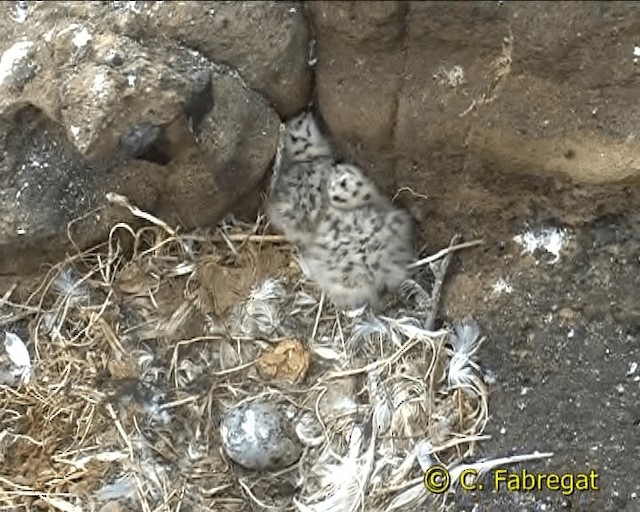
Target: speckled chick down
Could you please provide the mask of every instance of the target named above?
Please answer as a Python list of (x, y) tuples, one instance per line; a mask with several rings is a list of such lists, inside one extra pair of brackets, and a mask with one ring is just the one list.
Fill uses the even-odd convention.
[(311, 278), (338, 308), (351, 309), (367, 305), (376, 309), (383, 294), (395, 290), (407, 278), (409, 265), (413, 258), (412, 221), (406, 212), (392, 205), (365, 173), (355, 165), (337, 162), (329, 142), (310, 113), (304, 113), (286, 123), (282, 163), (274, 180), (267, 207), (267, 211), (273, 225), (298, 247)]
[(280, 230), (293, 243), (301, 245), (311, 240), (318, 220), (326, 204), (326, 183), (333, 164), (331, 147), (320, 131), (311, 113), (304, 113), (292, 119), (286, 124), (282, 162), (275, 178), (267, 206), (267, 212), (273, 226)]

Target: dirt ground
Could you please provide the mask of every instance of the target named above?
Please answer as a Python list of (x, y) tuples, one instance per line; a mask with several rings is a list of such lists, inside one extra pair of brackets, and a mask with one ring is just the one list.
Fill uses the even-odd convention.
[[(445, 320), (472, 314), (483, 327), (487, 338), (478, 356), (491, 390), (489, 409), (491, 416), (486, 433), (493, 437), (480, 443), (480, 457), (494, 458), (538, 451), (555, 453), (550, 459), (506, 467), (511, 471), (525, 470), (535, 473), (598, 473), (598, 491), (577, 492), (566, 496), (559, 492), (494, 492), (492, 472), (483, 481), (486, 488), (480, 492), (458, 491), (448, 499), (445, 510), (458, 511), (623, 511), (640, 510), (640, 482), (633, 476), (640, 473), (640, 368), (640, 318), (638, 276), (640, 261), (640, 216), (633, 186), (587, 192), (561, 185), (550, 194), (528, 195), (524, 186), (510, 208), (479, 218), (473, 216), (473, 202), (461, 197), (457, 220), (439, 218), (433, 206), (433, 225), (423, 231), (437, 239), (447, 225), (458, 224), (467, 237), (484, 237), (487, 245), (460, 253), (450, 273), (442, 313)], [(512, 239), (526, 230), (547, 227), (564, 229), (568, 238), (557, 259), (543, 249), (529, 255)]]

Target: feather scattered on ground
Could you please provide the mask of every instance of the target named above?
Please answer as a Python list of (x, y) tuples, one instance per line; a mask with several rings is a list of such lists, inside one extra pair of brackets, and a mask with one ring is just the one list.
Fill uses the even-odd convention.
[[(51, 269), (33, 291), (19, 301), (12, 298), (13, 287), (0, 300), (0, 325), (5, 334), (5, 360), (17, 362), (16, 379), (0, 385), (0, 458), (4, 466), (0, 480), (0, 507), (40, 507), (63, 511), (88, 510), (247, 510), (247, 503), (275, 510), (326, 511), (391, 510), (433, 499), (416, 483), (429, 465), (436, 462), (457, 470), (474, 454), (488, 419), (487, 392), (474, 356), (483, 339), (478, 324), (470, 319), (434, 331), (433, 322), (438, 300), (415, 279), (404, 284), (401, 303), (377, 316), (367, 311), (337, 312), (302, 274), (294, 247), (267, 231), (262, 218), (254, 226), (227, 219), (212, 233), (184, 233), (132, 205), (125, 197), (110, 195), (109, 199), (150, 224), (136, 230), (124, 223), (114, 226), (105, 245), (73, 255)], [(231, 463), (221, 446), (220, 423), (231, 408), (259, 399), (286, 409), (304, 449), (298, 463), (274, 472), (253, 472)], [(438, 258), (427, 258), (414, 266), (437, 263)], [(452, 248), (440, 254), (451, 257)]]

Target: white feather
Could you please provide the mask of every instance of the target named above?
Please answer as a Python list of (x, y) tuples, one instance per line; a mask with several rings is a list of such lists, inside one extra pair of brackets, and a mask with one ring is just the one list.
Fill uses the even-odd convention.
[(15, 385), (16, 381), (22, 384), (27, 384), (31, 377), (32, 365), (29, 353), (24, 342), (16, 335), (7, 331), (5, 334), (4, 347), (6, 353), (13, 367), (9, 369), (9, 375), (5, 375), (8, 384)]

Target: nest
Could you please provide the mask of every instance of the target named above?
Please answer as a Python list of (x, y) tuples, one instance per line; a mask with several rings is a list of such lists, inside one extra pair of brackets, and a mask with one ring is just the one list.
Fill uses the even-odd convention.
[[(110, 197), (150, 223), (137, 230), (124, 223), (114, 226), (106, 243), (76, 254), (52, 268), (23, 304), (11, 302), (11, 289), (0, 302), (0, 323), (7, 332), (0, 395), (0, 457), (3, 469), (0, 478), (0, 507), (35, 510), (96, 511), (242, 510), (255, 509), (318, 511), (413, 509), (434, 497), (424, 490), (423, 472), (436, 463), (454, 469), (474, 453), (488, 418), (487, 392), (472, 357), (482, 340), (477, 324), (471, 320), (436, 331), (432, 330), (437, 301), (418, 280), (406, 282), (398, 300), (387, 305), (384, 315), (338, 312), (326, 303), (300, 270), (295, 249), (280, 237), (265, 233), (262, 218), (252, 227), (227, 220), (212, 234), (179, 234), (165, 223), (132, 207), (123, 197)], [(296, 431), (305, 447), (297, 463), (280, 471), (252, 472), (230, 461), (221, 445), (220, 423), (231, 407), (257, 399), (283, 404), (296, 410)], [(436, 270), (435, 289), (440, 283), (438, 260), (448, 252), (427, 260)]]

